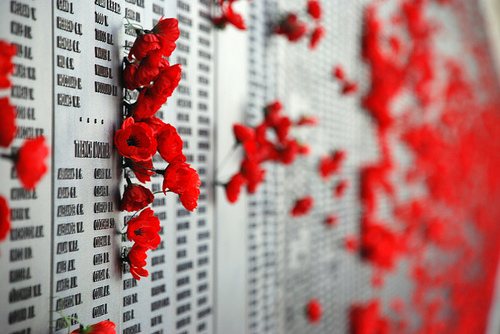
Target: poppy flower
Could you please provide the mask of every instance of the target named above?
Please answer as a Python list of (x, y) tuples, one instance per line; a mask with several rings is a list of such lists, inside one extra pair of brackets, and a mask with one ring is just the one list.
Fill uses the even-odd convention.
[(352, 253), (357, 251), (359, 247), (359, 242), (357, 238), (353, 235), (347, 235), (344, 240), (346, 249), (347, 251)]
[(319, 322), (321, 320), (322, 314), (323, 313), (322, 306), (319, 300), (317, 299), (312, 299), (307, 303), (306, 308), (306, 313), (307, 319), (311, 325)]
[(152, 52), (146, 56), (141, 60), (139, 65), (134, 72), (134, 84), (138, 86), (145, 86), (149, 85), (153, 80), (154, 82), (163, 71), (170, 66), (169, 62), (163, 57), (160, 50)]
[(317, 26), (313, 31), (311, 35), (310, 44), (309, 46), (311, 50), (317, 49), (316, 48), (321, 40), (325, 36), (326, 32), (326, 31), (323, 27), (319, 26)]
[(333, 72), (333, 76), (339, 80), (342, 81), (344, 81), (346, 77), (344, 69), (339, 65), (338, 65), (334, 67)]
[(298, 19), (297, 15), (293, 13), (289, 13), (280, 23), (275, 29), (274, 32), (280, 35), (285, 35), (290, 42), (295, 42), (301, 39), (306, 33), (308, 28), (306, 24)]
[(334, 191), (337, 198), (342, 197), (345, 193), (349, 185), (349, 182), (346, 180), (341, 180), (336, 186)]
[(164, 69), (153, 84), (148, 86), (140, 92), (137, 100), (134, 105), (133, 116), (136, 121), (140, 121), (144, 118), (151, 117), (156, 113), (172, 94), (177, 87), (181, 78), (181, 64), (177, 64)]
[(15, 169), (20, 182), (25, 189), (34, 189), (36, 185), (47, 171), (47, 166), (45, 161), (49, 154), (49, 149), (45, 142), (45, 137), (41, 136), (34, 139), (27, 139), (17, 153), (15, 160)]
[(169, 163), (173, 161), (177, 156), (182, 155), (183, 143), (182, 139), (178, 134), (175, 127), (169, 124), (164, 125), (158, 133), (157, 141), (158, 145), (158, 151), (162, 158)]
[(2, 115), (2, 121), (0, 124), (0, 146), (4, 147), (8, 147), (11, 143), (15, 136), (17, 128), (15, 122), (16, 114), (15, 109), (9, 102), (9, 97), (0, 98), (0, 115)]
[(14, 69), (14, 66), (12, 62), (12, 58), (17, 52), (16, 47), (12, 44), (0, 40), (0, 89), (7, 88), (11, 86), (10, 79), (9, 81), (8, 75), (12, 73)]
[(291, 211), (291, 215), (295, 217), (297, 216), (301, 216), (306, 214), (309, 213), (313, 206), (313, 199), (310, 195), (305, 197), (297, 200), (296, 201)]
[(343, 87), (342, 92), (343, 95), (347, 95), (352, 94), (358, 91), (358, 87), (357, 83), (353, 82), (346, 82)]
[(153, 132), (153, 136), (156, 138), (158, 137), (158, 133), (166, 124), (160, 119), (156, 117), (152, 116), (151, 117), (143, 118), (140, 122), (147, 124), (152, 131)]
[(327, 179), (339, 170), (343, 161), (345, 160), (346, 156), (346, 152), (342, 150), (337, 150), (329, 156), (323, 157), (320, 159), (319, 170), (320, 174), (323, 179)]
[(254, 139), (256, 134), (254, 129), (243, 125), (238, 123), (237, 123), (233, 125), (233, 132), (236, 139), (238, 143), (243, 143), (249, 140), (253, 140)]
[(320, 2), (317, 0), (309, 0), (307, 4), (307, 11), (310, 16), (315, 19), (318, 20), (321, 18), (322, 14), (322, 10)]
[(199, 187), (201, 184), (197, 172), (186, 163), (183, 157), (179, 156), (171, 162), (165, 171), (163, 183), (163, 190), (166, 194), (167, 189), (177, 194), (181, 194), (191, 187)]
[(92, 325), (85, 326), (81, 325), (82, 326), (78, 329), (70, 333), (72, 334), (116, 334), (116, 330), (115, 329), (116, 325), (112, 322), (107, 320), (106, 321), (102, 321), (96, 324)]
[(248, 193), (256, 193), (257, 187), (264, 179), (266, 171), (262, 169), (259, 163), (248, 159), (244, 159), (241, 165), (240, 171), (243, 176), (247, 181), (247, 189)]
[(334, 214), (331, 214), (327, 216), (325, 220), (325, 224), (330, 227), (333, 227), (337, 225), (338, 221), (338, 217)]
[(319, 120), (317, 117), (313, 116), (302, 115), (298, 121), (297, 120), (296, 125), (301, 126), (309, 125), (313, 126), (317, 126), (319, 124)]
[(241, 191), (242, 186), (244, 186), (247, 182), (245, 178), (241, 173), (242, 172), (239, 172), (234, 175), (233, 176), (225, 186), (226, 197), (230, 203), (234, 203), (237, 201)]
[(4, 240), (10, 230), (10, 210), (7, 202), (5, 198), (1, 196), (0, 197), (0, 241)]
[(125, 261), (129, 263), (130, 268), (130, 272), (135, 279), (139, 281), (141, 277), (146, 277), (149, 275), (148, 271), (143, 268), (147, 263), (146, 262), (147, 255), (146, 252), (149, 249), (137, 243), (134, 244), (129, 251), (125, 260)]
[(141, 123), (136, 123), (132, 117), (128, 117), (123, 123), (121, 128), (115, 133), (114, 142), (118, 151), (122, 156), (127, 157), (135, 161), (146, 161), (152, 158), (152, 157), (156, 152), (157, 144), (152, 131), (147, 124)]
[(123, 71), (123, 84), (124, 88), (131, 90), (137, 89), (140, 85), (136, 82), (135, 75), (135, 74), (139, 66), (137, 63), (128, 63)]
[(277, 120), (277, 124), (273, 127), (280, 143), (283, 143), (288, 135), (291, 127), (292, 126), (292, 122), (289, 117), (285, 116), (282, 116)]
[(311, 149), (309, 145), (304, 143), (300, 143), (302, 144), (299, 144), (299, 154), (302, 155), (310, 155), (311, 151)]
[(190, 186), (182, 193), (179, 196), (180, 201), (184, 208), (189, 211), (194, 211), (192, 210), (196, 209), (200, 193), (199, 186)]
[(300, 147), (296, 140), (289, 140), (282, 149), (278, 150), (279, 154), (279, 161), (284, 164), (288, 165), (292, 164), (299, 153)]
[(132, 185), (127, 186), (122, 198), (120, 206), (120, 211), (136, 211), (140, 210), (153, 202), (154, 196), (150, 190), (141, 185), (136, 185), (132, 184)]
[(162, 105), (166, 102), (167, 98), (171, 96), (173, 92), (177, 87), (181, 78), (181, 74), (182, 70), (180, 64), (176, 64), (164, 69), (160, 74), (154, 83), (152, 87), (152, 94), (163, 100)]
[(221, 16), (214, 18), (213, 22), (215, 26), (221, 29), (224, 29), (228, 22), (234, 26), (238, 29), (242, 30), (246, 30), (245, 21), (244, 23), (243, 17), (239, 14), (234, 12), (232, 5), (234, 1), (229, 1), (226, 6), (225, 1), (219, 1), (219, 5), (222, 12)]
[(148, 249), (156, 249), (160, 243), (161, 239), (158, 233), (161, 230), (159, 218), (154, 216), (154, 212), (151, 208), (147, 208), (140, 212), (139, 216), (128, 221), (127, 226), (127, 238), (132, 241), (141, 246)]
[(398, 239), (394, 232), (379, 224), (375, 223), (368, 223), (364, 222), (362, 226), (361, 231), (361, 237), (360, 244), (361, 254), (364, 259), (382, 268), (391, 269), (394, 265), (395, 260), (398, 253)]
[(142, 161), (138, 161), (134, 162), (126, 163), (127, 167), (131, 168), (139, 182), (144, 183), (151, 180), (150, 176), (155, 174), (155, 172), (151, 170), (153, 167), (152, 159), (148, 159), (150, 160)]
[(160, 49), (162, 55), (168, 58), (176, 47), (175, 41), (179, 38), (180, 34), (178, 26), (178, 20), (174, 18), (164, 19), (162, 17), (155, 27), (150, 31), (146, 31), (140, 34), (136, 39), (129, 53), (128, 58), (130, 61), (134, 58), (140, 61), (149, 54)]

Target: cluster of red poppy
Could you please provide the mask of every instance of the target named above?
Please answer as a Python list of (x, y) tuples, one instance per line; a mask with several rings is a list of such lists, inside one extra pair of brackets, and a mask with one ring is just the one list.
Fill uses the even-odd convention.
[(355, 82), (351, 80), (347, 79), (344, 69), (339, 65), (338, 65), (333, 68), (333, 76), (339, 81), (342, 86), (342, 90), (341, 91), (343, 95), (348, 95), (354, 93), (358, 91), (358, 84)]
[(282, 114), (283, 107), (280, 101), (278, 100), (264, 107), (265, 116), (263, 121), (254, 128), (248, 127), (241, 124), (234, 124), (233, 129), (236, 141), (235, 149), (238, 145), (243, 147), (245, 156), (240, 165), (240, 170), (224, 185), (227, 198), (231, 203), (235, 203), (238, 199), (242, 187), (246, 185), (248, 193), (255, 193), (259, 184), (265, 180), (265, 171), (262, 167), (261, 164), (267, 161), (277, 162), (286, 165), (292, 164), (299, 155), (307, 155), (310, 151), (308, 145), (299, 143), (295, 138), (291, 137), (290, 132), (292, 126), (316, 125), (319, 121), (313, 117), (303, 116), (294, 124), (288, 116)]
[[(129, 117), (124, 120), (121, 128), (116, 132), (114, 140), (117, 150), (125, 159), (125, 167), (130, 168), (140, 183), (151, 181), (151, 174), (163, 174), (163, 193), (172, 192), (178, 195), (182, 204), (187, 210), (192, 211), (196, 208), (200, 192), (199, 187), (201, 183), (197, 172), (186, 162), (186, 158), (182, 152), (183, 142), (173, 125), (166, 124), (154, 115), (172, 94), (178, 85), (181, 78), (181, 66), (177, 64), (171, 66), (165, 57), (169, 57), (176, 47), (175, 43), (180, 34), (177, 19), (161, 19), (151, 31), (137, 29), (137, 37), (129, 52), (123, 75), (124, 87), (130, 90), (138, 89), (139, 93), (136, 101), (132, 104), (126, 102)], [(157, 247), (160, 242), (160, 221), (148, 207), (127, 223), (127, 238), (135, 243), (124, 260), (130, 264), (130, 271), (135, 279), (148, 276), (148, 271), (143, 268), (146, 264), (146, 251)], [(127, 184), (120, 206), (121, 211), (138, 211), (152, 203), (155, 195), (147, 188), (139, 184), (133, 184), (126, 174)], [(164, 170), (154, 169), (152, 158), (157, 152), (170, 165)]]
[[(283, 35), (291, 42), (297, 42), (305, 36), (309, 30), (309, 28), (307, 24), (299, 19), (297, 13), (286, 13), (274, 29), (274, 34)], [(307, 13), (314, 20), (315, 27), (310, 34), (310, 41), (309, 46), (313, 51), (317, 47), (322, 38), (325, 36), (326, 32), (325, 28), (321, 26), (322, 8), (319, 0), (308, 0), (307, 5)]]
[[(36, 138), (26, 139), (19, 149), (12, 149), (12, 154), (0, 154), (1, 157), (12, 161), (19, 181), (23, 187), (29, 190), (34, 189), (43, 176), (47, 171), (47, 167), (45, 161), (49, 154), (49, 149), (45, 143), (45, 138), (42, 136)], [(15, 107), (10, 104), (9, 96), (0, 98), (0, 113), (2, 116), (2, 122), (0, 122), (0, 147), (9, 148), (17, 132)], [(17, 52), (15, 46), (4, 41), (0, 41), (0, 89), (6, 89), (11, 87), (9, 75), (13, 72), (14, 66), (12, 62), (12, 58)], [(7, 200), (0, 196), (0, 241), (6, 237), (10, 229), (10, 210), (8, 206)]]
[(221, 12), (220, 16), (213, 18), (213, 23), (216, 27), (220, 29), (224, 29), (227, 25), (229, 23), (236, 27), (238, 29), (242, 30), (246, 30), (245, 22), (241, 14), (234, 12), (233, 7), (233, 3), (238, 0), (219, 0), (217, 3)]
[(351, 307), (349, 315), (350, 327), (350, 334), (386, 334), (390, 333), (390, 324), (387, 319), (380, 316), (380, 304), (376, 299), (365, 304), (356, 304)]
[[(461, 27), (466, 36), (461, 36), (465, 54), (458, 58), (440, 54), (440, 49), (435, 45), (434, 36), (438, 33), (434, 19), (426, 15), (430, 1), (404, 1), (396, 6), (395, 12), (387, 23), (394, 26), (384, 30), (384, 21), (377, 16), (378, 4), (369, 5), (366, 10), (363, 38), (363, 57), (370, 66), (371, 87), (361, 102), (374, 119), (381, 156), (379, 160), (361, 168), (360, 192), (364, 213), (361, 222), (359, 249), (363, 258), (378, 268), (391, 268), (399, 256), (406, 256), (414, 286), (408, 312), (413, 312), (420, 320), (414, 333), (477, 333), (485, 331), (491, 303), (500, 251), (500, 236), (497, 223), (500, 216), (500, 207), (490, 203), (497, 203), (500, 190), (500, 171), (490, 166), (498, 165), (500, 118), (496, 111), (500, 105), (498, 97), (499, 84), (490, 69), (492, 65), (488, 58), (489, 51), (477, 32)], [(381, 318), (378, 307), (369, 303), (351, 314), (351, 333), (407, 332), (407, 316), (398, 311), (390, 320)], [(399, 138), (412, 156), (412, 165), (395, 167), (394, 156), (390, 143)], [(403, 180), (405, 184), (399, 185), (412, 189), (417, 185), (426, 189), (426, 194), (403, 200), (398, 197), (395, 179)], [(388, 224), (377, 218), (377, 211), (382, 195), (392, 207), (395, 219)], [(410, 94), (417, 105), (407, 106), (404, 114), (391, 112), (391, 104), (403, 94)], [(462, 15), (469, 19), (468, 12), (453, 11), (459, 25), (471, 24)], [(473, 74), (466, 72), (470, 64), (462, 60), (468, 56), (476, 67)], [(374, 284), (380, 281), (380, 271), (375, 271)], [(441, 255), (430, 258), (426, 256), (430, 250)], [(477, 275), (469, 275), (471, 271), (478, 269)], [(470, 239), (481, 238), (481, 244)], [(411, 41), (404, 42), (407, 35)]]

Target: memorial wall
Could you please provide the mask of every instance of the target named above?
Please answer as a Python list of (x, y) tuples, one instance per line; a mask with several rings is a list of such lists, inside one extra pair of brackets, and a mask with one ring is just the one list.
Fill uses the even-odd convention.
[[(11, 45), (0, 43), (0, 108), (5, 124), (0, 126), (0, 239), (0, 279), (0, 333), (19, 334), (84, 332), (82, 326), (114, 323), (116, 333), (352, 333), (497, 333), (491, 306), (499, 303), (495, 298), (499, 257), (500, 177), (497, 171), (500, 126), (498, 80), (479, 0), (389, 0), (385, 2), (362, 0), (247, 0), (231, 1), (193, 0), (0, 0), (0, 40)], [(26, 142), (44, 137), (45, 147), (23, 163)], [(154, 142), (147, 157), (135, 158), (145, 152), (124, 153), (122, 145), (142, 149), (144, 135)], [(16, 128), (12, 142), (8, 138), (8, 103), (14, 107)], [(154, 230), (149, 249), (135, 238), (150, 234)], [(150, 225), (131, 228), (151, 211)], [(130, 209), (131, 196), (146, 204)], [(153, 49), (144, 51), (146, 39), (156, 41)], [(144, 117), (141, 107), (156, 108)], [(119, 137), (128, 131), (134, 133), (121, 142)], [(115, 333), (110, 328), (89, 333)]]

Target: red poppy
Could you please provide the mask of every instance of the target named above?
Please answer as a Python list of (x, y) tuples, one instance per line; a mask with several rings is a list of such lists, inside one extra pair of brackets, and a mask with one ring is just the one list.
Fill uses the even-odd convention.
[[(198, 188), (201, 184), (197, 172), (186, 163), (183, 156), (179, 156), (171, 162), (165, 171), (163, 183), (163, 190), (166, 194), (167, 189), (175, 193), (180, 195), (185, 192), (194, 188)], [(193, 193), (191, 190), (191, 196)]]
[(123, 123), (121, 128), (115, 133), (114, 142), (118, 151), (122, 156), (127, 157), (135, 161), (146, 161), (152, 158), (152, 157), (156, 152), (156, 148), (157, 144), (152, 131), (147, 124), (141, 123), (136, 123), (132, 117), (128, 117)]
[(322, 306), (319, 300), (317, 299), (312, 299), (307, 303), (306, 308), (306, 315), (309, 322), (309, 323), (313, 324), (317, 323), (321, 320), (322, 314), (323, 313)]
[(313, 31), (312, 36), (311, 34), (310, 44), (309, 46), (311, 50), (315, 50), (318, 45), (318, 44), (325, 35), (326, 34), (326, 30), (322, 27), (321, 26), (317, 26)]
[(226, 197), (230, 203), (234, 203), (237, 201), (241, 191), (242, 186), (246, 184), (247, 182), (245, 178), (241, 173), (242, 172), (239, 172), (234, 175), (233, 176), (225, 186)]
[(132, 185), (127, 186), (122, 198), (120, 206), (120, 211), (136, 211), (140, 210), (153, 202), (154, 196), (150, 190), (141, 185), (136, 185), (132, 184)]
[(227, 23), (231, 23), (233, 25), (238, 29), (242, 30), (246, 30), (245, 21), (244, 23), (243, 17), (239, 14), (234, 12), (232, 5), (234, 1), (229, 1), (226, 6), (222, 0), (219, 4), (222, 12), (221, 16), (214, 18), (213, 21), (214, 25), (221, 29), (223, 29), (226, 27)]
[(45, 161), (49, 154), (49, 149), (45, 142), (45, 137), (41, 136), (34, 139), (27, 139), (19, 150), (16, 157), (15, 166), (16, 172), (20, 181), (24, 188), (29, 189), (34, 189), (36, 185), (47, 171), (47, 166)]
[(362, 257), (366, 260), (380, 267), (389, 269), (393, 268), (396, 257), (398, 253), (398, 239), (394, 232), (379, 224), (373, 223), (364, 223), (361, 230), (361, 245), (360, 243)]
[(151, 170), (153, 167), (152, 159), (148, 159), (150, 160), (143, 161), (139, 161), (128, 163), (127, 166), (131, 168), (139, 182), (144, 183), (151, 180), (150, 176), (155, 174), (155, 172)]
[(240, 171), (243, 176), (247, 181), (247, 190), (249, 193), (253, 193), (257, 190), (257, 186), (264, 180), (265, 176), (265, 170), (263, 170), (258, 162), (247, 159), (244, 159), (241, 165), (241, 171)]
[(129, 251), (127, 256), (125, 260), (129, 263), (130, 267), (130, 272), (135, 279), (139, 281), (141, 277), (146, 277), (149, 275), (148, 271), (143, 268), (147, 263), (146, 262), (147, 255), (146, 252), (149, 249), (137, 243), (135, 243)]
[(162, 71), (153, 85), (152, 90), (152, 94), (163, 100), (162, 105), (166, 102), (167, 98), (171, 96), (173, 92), (178, 85), (181, 78), (182, 69), (180, 64), (176, 64), (169, 67)]
[(288, 136), (292, 123), (292, 122), (289, 117), (285, 116), (283, 116), (278, 119), (277, 123), (274, 127), (274, 129), (280, 143), (284, 143), (287, 136)]
[(125, 69), (123, 71), (123, 84), (124, 88), (131, 90), (133, 90), (139, 87), (139, 85), (136, 81), (135, 76), (135, 74), (139, 66), (137, 63), (131, 63), (126, 65)]
[(160, 119), (156, 117), (152, 116), (150, 117), (144, 118), (140, 121), (143, 123), (147, 124), (152, 131), (155, 138), (157, 138), (158, 134), (158, 133), (166, 124)]
[(12, 73), (14, 69), (14, 66), (11, 59), (17, 52), (16, 47), (12, 44), (0, 40), (0, 89), (7, 88), (11, 86), (10, 80), (7, 75)]
[(302, 115), (300, 119), (297, 121), (296, 125), (301, 126), (309, 125), (313, 126), (317, 126), (319, 124), (319, 120), (318, 117), (314, 116), (312, 116)]
[(346, 82), (342, 90), (342, 94), (344, 95), (348, 95), (354, 93), (358, 91), (358, 87), (357, 83), (353, 82)]
[(179, 38), (180, 32), (178, 26), (178, 20), (173, 18), (165, 19), (162, 18), (152, 30), (151, 32), (146, 32), (137, 37), (128, 55), (129, 60), (132, 60), (134, 56), (139, 61), (152, 52), (157, 50), (161, 50), (162, 55), (168, 58), (176, 47), (175, 41)]
[(291, 211), (291, 215), (294, 216), (300, 216), (305, 215), (310, 212), (313, 206), (313, 198), (310, 196), (306, 196), (306, 197), (296, 200), (294, 206)]
[(164, 70), (170, 66), (169, 62), (163, 57), (160, 50), (150, 53), (141, 60), (139, 65), (134, 74), (134, 84), (138, 86), (145, 86), (149, 85), (153, 81), (155, 81), (158, 77)]
[(133, 45), (128, 54), (128, 59), (131, 60), (134, 58), (139, 61), (149, 54), (155, 51), (162, 51), (162, 45), (161, 40), (159, 36), (155, 34), (142, 33), (135, 40)]
[(0, 115), (2, 115), (2, 121), (0, 124), (0, 146), (4, 147), (8, 147), (11, 143), (15, 136), (17, 129), (15, 122), (16, 114), (15, 109), (9, 102), (9, 97), (0, 98)]
[(133, 117), (135, 121), (139, 122), (146, 118), (152, 117), (161, 107), (163, 103), (163, 99), (160, 99), (152, 93), (152, 86), (150, 85), (140, 91), (137, 100), (133, 105)]
[(141, 91), (135, 104), (134, 105), (134, 114), (133, 116), (136, 121), (140, 121), (144, 118), (151, 117), (156, 113), (172, 94), (177, 87), (181, 78), (181, 64), (177, 64), (164, 69), (157, 78), (155, 82)]
[(334, 214), (331, 214), (327, 216), (325, 220), (325, 224), (329, 226), (329, 227), (333, 227), (337, 225), (338, 221), (338, 217)]
[(237, 123), (233, 125), (233, 131), (236, 139), (238, 143), (243, 143), (249, 140), (253, 140), (255, 137), (255, 129)]
[(116, 325), (112, 322), (107, 320), (106, 321), (102, 321), (94, 325), (82, 326), (78, 329), (70, 333), (72, 334), (116, 334), (116, 330), (115, 329)]
[(333, 174), (337, 172), (340, 168), (342, 163), (346, 157), (346, 152), (342, 150), (336, 150), (332, 155), (320, 158), (319, 171), (323, 179), (327, 179)]
[(169, 124), (167, 124), (159, 131), (157, 140), (158, 144), (158, 151), (164, 160), (170, 163), (177, 157), (182, 154), (183, 142), (181, 138), (178, 134), (175, 127)]
[(191, 186), (187, 188), (187, 190), (180, 194), (180, 201), (184, 208), (189, 211), (193, 211), (197, 206), (198, 199), (200, 194), (199, 185), (197, 186)]
[(306, 33), (308, 28), (306, 24), (298, 19), (297, 15), (293, 13), (289, 13), (280, 23), (274, 31), (276, 34), (285, 35), (290, 42), (295, 42), (301, 39)]
[(333, 72), (334, 78), (335, 76), (338, 80), (343, 81), (346, 77), (345, 72), (341, 66), (339, 65), (338, 65), (334, 67)]
[(342, 180), (336, 185), (335, 190), (335, 196), (338, 198), (343, 196), (349, 186), (349, 182), (346, 180)]
[(300, 147), (296, 140), (289, 140), (282, 149), (279, 150), (279, 161), (286, 165), (288, 165), (292, 164), (299, 153)]
[(359, 242), (357, 238), (353, 235), (349, 235), (344, 238), (346, 250), (349, 252), (355, 252), (358, 250), (359, 246)]
[(0, 197), (0, 241), (2, 241), (7, 235), (10, 230), (10, 210), (7, 202), (5, 198), (1, 196)]
[(350, 312), (350, 322), (351, 334), (376, 334), (387, 333), (383, 330), (385, 326), (385, 320), (381, 317), (380, 312), (380, 307), (378, 301), (372, 301), (364, 305), (361, 304), (352, 306)]
[(127, 235), (128, 239), (145, 248), (150, 249), (156, 249), (160, 243), (161, 239), (158, 233), (161, 230), (159, 218), (154, 216), (154, 212), (151, 208), (146, 208), (141, 212), (139, 216), (130, 220), (127, 224)]
[(320, 19), (322, 15), (322, 10), (320, 2), (317, 0), (309, 0), (307, 4), (307, 11), (310, 16), (315, 19)]
[(299, 143), (299, 154), (302, 155), (310, 155), (311, 151), (311, 149), (309, 145), (305, 143), (301, 143), (300, 145)]
[(165, 57), (170, 57), (170, 56), (176, 47), (175, 41), (180, 37), (180, 32), (178, 26), (178, 20), (174, 18), (165, 19), (162, 17), (152, 30), (153, 33), (159, 36), (162, 44), (162, 55)]

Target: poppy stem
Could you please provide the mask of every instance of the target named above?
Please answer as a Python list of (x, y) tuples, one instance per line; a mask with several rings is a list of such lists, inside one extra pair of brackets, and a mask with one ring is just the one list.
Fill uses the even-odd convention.
[(164, 170), (160, 170), (157, 169), (153, 170), (154, 172), (161, 175), (165, 175), (166, 169)]
[(157, 173), (158, 173), (157, 170), (153, 169), (149, 169), (143, 166), (139, 165), (133, 161), (133, 160), (129, 158), (125, 158), (126, 161), (125, 164), (126, 167), (131, 167), (130, 164), (131, 162), (134, 165), (143, 169)]
[(12, 154), (8, 155), (10, 154), (6, 154), (2, 153), (1, 155), (0, 153), (0, 157), (6, 159), (14, 161), (15, 159), (14, 160), (14, 155)]
[(131, 179), (127, 176), (129, 175), (126, 175), (126, 180), (128, 187), (131, 187), (132, 185)]
[(227, 162), (236, 150), (240, 144), (239, 142), (236, 142), (233, 146), (230, 151), (228, 151), (220, 163), (215, 170), (215, 175), (217, 175), (217, 172), (224, 167)]

